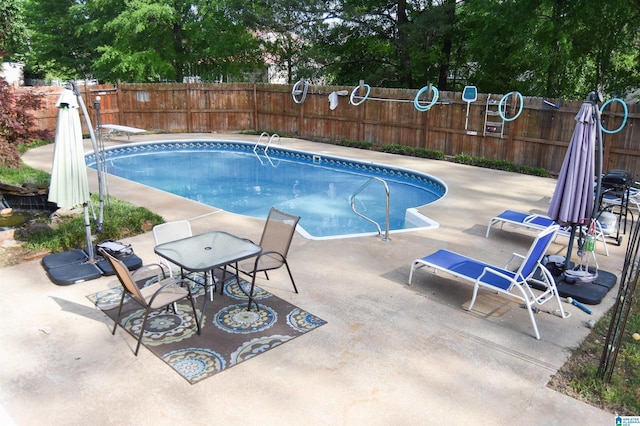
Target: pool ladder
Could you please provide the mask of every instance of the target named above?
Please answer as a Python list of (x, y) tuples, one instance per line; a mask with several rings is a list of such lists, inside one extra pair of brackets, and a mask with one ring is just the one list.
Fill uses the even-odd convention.
[(378, 230), (378, 236), (382, 236), (382, 230), (380, 226), (377, 222), (361, 213), (356, 210), (355, 203), (356, 196), (370, 184), (374, 179), (380, 182), (384, 185), (386, 197), (385, 225), (385, 230), (384, 237), (381, 239), (384, 241), (390, 241), (389, 234), (389, 199), (390, 193), (389, 188), (387, 184), (383, 179), (376, 177), (372, 176), (358, 189), (351, 195), (350, 199), (351, 207), (354, 213), (364, 219), (370, 222), (376, 226)]
[(257, 151), (263, 137), (267, 135), (268, 139), (266, 145), (264, 145), (263, 153), (266, 158), (272, 167), (277, 167), (273, 162), (269, 156), (267, 152), (272, 141), (276, 136), (280, 141), (280, 135), (273, 133), (275, 134), (270, 135), (266, 132), (262, 132), (259, 138), (257, 143), (253, 146), (253, 151), (256, 156), (263, 166), (265, 164), (260, 157), (259, 153)]
[(264, 153), (266, 154), (268, 150), (270, 145), (275, 137), (277, 137), (278, 141), (280, 141), (280, 137), (279, 135), (275, 133), (271, 135), (270, 135), (266, 132), (262, 132), (258, 140), (253, 149), (254, 153), (256, 153), (257, 149), (260, 144), (262, 139), (264, 136), (268, 137), (268, 138), (267, 142), (264, 148)]

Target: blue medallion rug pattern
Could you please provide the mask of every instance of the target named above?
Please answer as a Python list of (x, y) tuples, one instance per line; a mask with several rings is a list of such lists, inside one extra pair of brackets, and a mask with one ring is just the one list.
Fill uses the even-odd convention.
[[(222, 294), (216, 292), (213, 303), (201, 285), (195, 285), (193, 290), (198, 316), (202, 318), (202, 335), (197, 334), (196, 320), (188, 300), (178, 303), (176, 314), (173, 309), (152, 311), (145, 327), (142, 344), (188, 381), (193, 384), (287, 342), (326, 323), (325, 321), (257, 287), (254, 293), (259, 309), (253, 305), (250, 311), (246, 310), (248, 299), (244, 292), (249, 290), (250, 284), (242, 279), (239, 286), (234, 277), (224, 283)], [(134, 301), (125, 300), (119, 324), (137, 340), (145, 310)], [(111, 319), (115, 318), (122, 293), (121, 286), (86, 296)], [(203, 318), (202, 307), (205, 296), (207, 300)], [(123, 331), (119, 326), (117, 332)]]

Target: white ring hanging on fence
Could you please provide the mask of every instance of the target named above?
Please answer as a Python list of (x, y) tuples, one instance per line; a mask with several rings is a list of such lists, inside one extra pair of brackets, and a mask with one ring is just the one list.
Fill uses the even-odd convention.
[[(309, 85), (308, 81), (302, 79), (295, 83), (292, 89), (292, 96), (295, 103), (300, 104), (305, 101), (308, 90)], [(301, 84), (303, 86), (302, 91), (300, 88)], [(301, 97), (297, 97), (298, 94)]]
[[(425, 86), (419, 90), (414, 99), (414, 105), (415, 109), (421, 112), (425, 112), (429, 110), (437, 102), (439, 97), (439, 93), (438, 89), (434, 86)], [(433, 99), (429, 104), (425, 105), (420, 104), (419, 98), (423, 93), (430, 89), (433, 93)]]
[[(499, 115), (502, 120), (506, 122), (510, 122), (515, 120), (519, 117), (522, 112), (524, 104), (523, 95), (519, 92), (515, 92), (513, 91), (508, 93), (502, 97), (499, 103), (498, 110)], [(518, 111), (513, 118), (506, 118), (503, 111), (503, 105), (506, 99), (507, 99), (513, 94), (517, 94), (519, 101), (520, 106)]]
[(602, 131), (607, 134), (614, 134), (620, 132), (626, 124), (628, 116), (628, 108), (626, 104), (622, 99), (618, 98), (614, 98), (605, 102), (600, 109), (600, 114), (602, 114), (606, 106), (610, 105), (609, 104), (618, 101), (623, 107), (624, 113), (624, 117), (622, 123), (619, 128), (615, 130), (611, 130), (605, 129), (602, 125), (601, 127)]
[(355, 106), (361, 105), (368, 97), (370, 93), (371, 89), (370, 85), (366, 84), (361, 85), (366, 88), (366, 93), (363, 97), (359, 97), (362, 99), (358, 102), (354, 102), (355, 95), (361, 86), (355, 86), (351, 93), (349, 103)]

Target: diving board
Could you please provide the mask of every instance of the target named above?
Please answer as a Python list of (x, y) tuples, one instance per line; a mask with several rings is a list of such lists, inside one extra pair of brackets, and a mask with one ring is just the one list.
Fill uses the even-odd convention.
[(130, 140), (130, 135), (133, 134), (145, 133), (147, 130), (128, 126), (112, 124), (104, 124), (98, 127), (98, 131), (103, 131), (106, 129), (107, 138), (111, 139), (110, 138), (112, 134), (116, 134), (125, 133), (127, 134), (128, 140)]

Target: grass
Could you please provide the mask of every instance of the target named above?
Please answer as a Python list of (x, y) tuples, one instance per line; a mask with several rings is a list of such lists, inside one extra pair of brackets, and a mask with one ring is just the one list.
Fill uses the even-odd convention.
[(618, 415), (636, 416), (640, 414), (640, 341), (632, 338), (633, 333), (640, 333), (640, 301), (636, 296), (633, 300), (622, 342), (610, 383), (603, 383), (598, 374), (598, 369), (606, 337), (611, 319), (611, 312), (603, 316), (586, 339), (572, 354), (570, 358), (551, 380), (549, 386), (563, 393)]
[[(98, 233), (94, 223), (92, 223), (92, 235), (101, 241), (109, 239), (117, 240), (140, 234), (149, 230), (155, 225), (164, 222), (163, 218), (145, 208), (136, 206), (128, 202), (110, 197), (105, 202), (103, 231)], [(84, 216), (81, 214), (64, 218), (54, 225), (37, 227), (35, 231), (18, 231), (16, 237), (23, 242), (23, 247), (29, 250), (47, 250), (53, 252), (57, 252), (86, 247), (86, 234), (84, 220)], [(0, 182), (19, 186), (25, 183), (46, 187), (50, 180), (50, 174), (40, 170), (22, 164), (19, 169), (0, 168)], [(94, 194), (92, 198), (93, 205), (97, 209), (99, 205), (98, 195)], [(38, 142), (30, 146), (39, 146), (43, 144)]]
[[(164, 222), (163, 218), (143, 207), (139, 207), (125, 201), (112, 197), (104, 204), (104, 222), (102, 232), (98, 233), (94, 223), (92, 223), (92, 233), (99, 241), (108, 240), (116, 240), (137, 235), (150, 230), (154, 226)], [(52, 252), (57, 252), (86, 247), (86, 235), (84, 219), (84, 215), (77, 215), (63, 221), (55, 227), (40, 229), (34, 232), (29, 232), (24, 235), (19, 234), (18, 238), (23, 241), (23, 247), (32, 250), (39, 250), (46, 249)], [(96, 209), (99, 205), (98, 195), (92, 194), (92, 202)]]
[(48, 186), (50, 179), (50, 174), (40, 170), (32, 168), (22, 163), (20, 169), (13, 169), (0, 167), (0, 182), (7, 184), (19, 186), (25, 183), (32, 184), (39, 186)]

